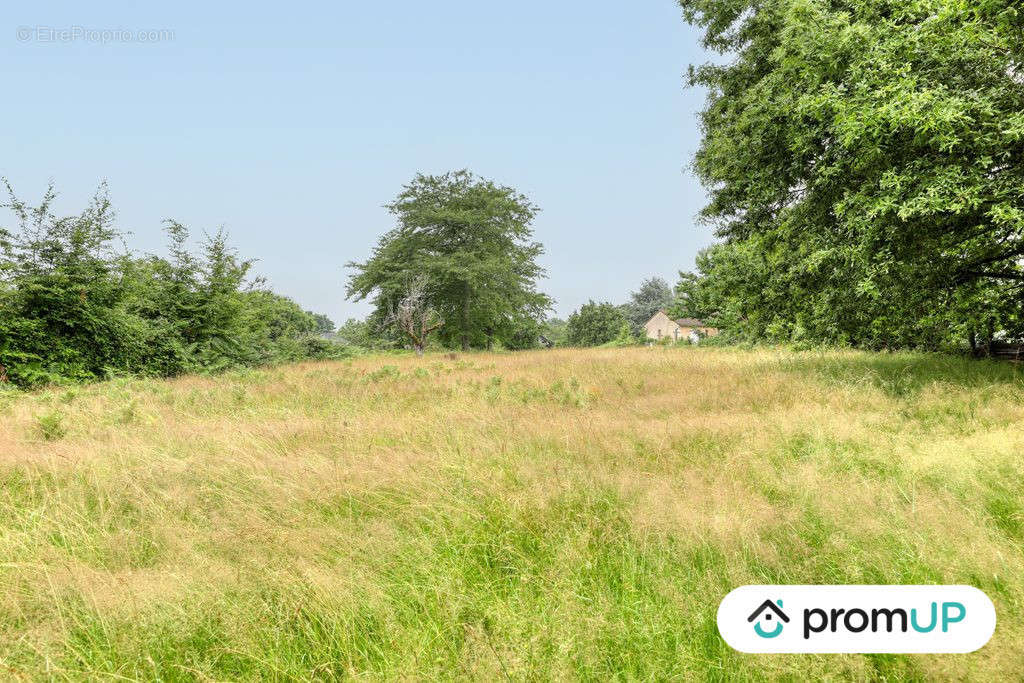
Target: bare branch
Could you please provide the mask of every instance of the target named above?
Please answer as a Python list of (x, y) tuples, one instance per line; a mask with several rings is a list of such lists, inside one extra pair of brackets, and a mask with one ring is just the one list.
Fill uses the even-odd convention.
[(427, 293), (427, 279), (423, 276), (417, 276), (409, 285), (404, 295), (398, 302), (397, 306), (391, 306), (385, 319), (385, 323), (395, 325), (402, 333), (406, 335), (417, 352), (421, 354), (427, 343), (429, 335), (444, 325), (444, 322), (430, 304)]

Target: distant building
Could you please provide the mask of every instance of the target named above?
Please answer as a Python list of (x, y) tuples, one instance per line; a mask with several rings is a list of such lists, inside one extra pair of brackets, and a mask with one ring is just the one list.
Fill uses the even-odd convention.
[(674, 320), (669, 317), (664, 310), (660, 310), (645, 324), (646, 336), (652, 340), (659, 340), (667, 338), (676, 341), (688, 339), (693, 343), (698, 343), (702, 337), (715, 336), (719, 333), (718, 329), (705, 325), (702, 321), (691, 318), (682, 318)]

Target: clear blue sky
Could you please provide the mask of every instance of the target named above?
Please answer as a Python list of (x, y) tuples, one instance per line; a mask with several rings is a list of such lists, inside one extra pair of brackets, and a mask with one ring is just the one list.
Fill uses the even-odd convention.
[[(0, 37), (7, 101), (0, 138), (0, 169), (25, 199), (35, 199), (52, 178), (62, 195), (60, 209), (78, 210), (102, 178), (108, 180), (121, 227), (131, 232), (130, 247), (163, 254), (162, 219), (175, 218), (197, 231), (225, 226), (243, 255), (252, 257), (275, 290), (337, 320), (365, 314), (367, 306), (344, 301), (345, 261), (364, 259), (392, 220), (383, 207), (416, 172), (437, 173), (462, 167), (521, 190), (543, 209), (534, 227), (549, 274), (541, 287), (556, 299), (556, 312), (564, 316), (589, 298), (619, 302), (647, 276), (658, 274), (674, 282), (677, 270), (691, 268), (696, 251), (711, 242), (710, 230), (694, 225), (706, 195), (688, 170), (699, 136), (695, 115), (705, 94), (683, 88), (686, 64), (704, 60), (694, 31), (684, 23), (673, 0), (520, 0), (509, 4), (480, 0), (393, 0), (389, 2), (255, 3), (13, 3), (5, 8), (6, 35)], [(93, 33), (104, 30), (133, 32), (165, 29), (174, 35), (147, 44)]]

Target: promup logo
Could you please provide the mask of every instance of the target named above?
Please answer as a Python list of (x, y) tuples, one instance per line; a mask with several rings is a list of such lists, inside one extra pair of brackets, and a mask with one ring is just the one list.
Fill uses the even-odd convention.
[(993, 604), (983, 592), (970, 586), (807, 586), (744, 586), (729, 593), (719, 606), (717, 621), (722, 638), (735, 649), (751, 653), (888, 653), (971, 652), (984, 646), (995, 632), (996, 616)]
[[(784, 623), (789, 623), (790, 619), (782, 610), (783, 602), (777, 599), (774, 603), (770, 600), (765, 600), (747, 619), (748, 622), (756, 622), (754, 625), (754, 630), (757, 635), (763, 638), (774, 638), (780, 635), (783, 629)], [(766, 629), (762, 622), (767, 623), (771, 628), (770, 630)], [(775, 625), (771, 626), (774, 617)]]

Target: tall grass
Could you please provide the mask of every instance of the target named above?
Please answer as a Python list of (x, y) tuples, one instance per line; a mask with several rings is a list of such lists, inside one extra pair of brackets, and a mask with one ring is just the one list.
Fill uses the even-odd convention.
[[(1024, 379), (1013, 367), (932, 356), (652, 348), (484, 355), (366, 358), (170, 381), (125, 381), (31, 394), (0, 393), (0, 678), (141, 680), (400, 678), (567, 679), (996, 679), (1015, 676), (1024, 661)], [(724, 646), (713, 622), (718, 603), (731, 588), (746, 583), (933, 583), (975, 584), (995, 600), (999, 623), (990, 645), (971, 655), (899, 656), (743, 656)]]

